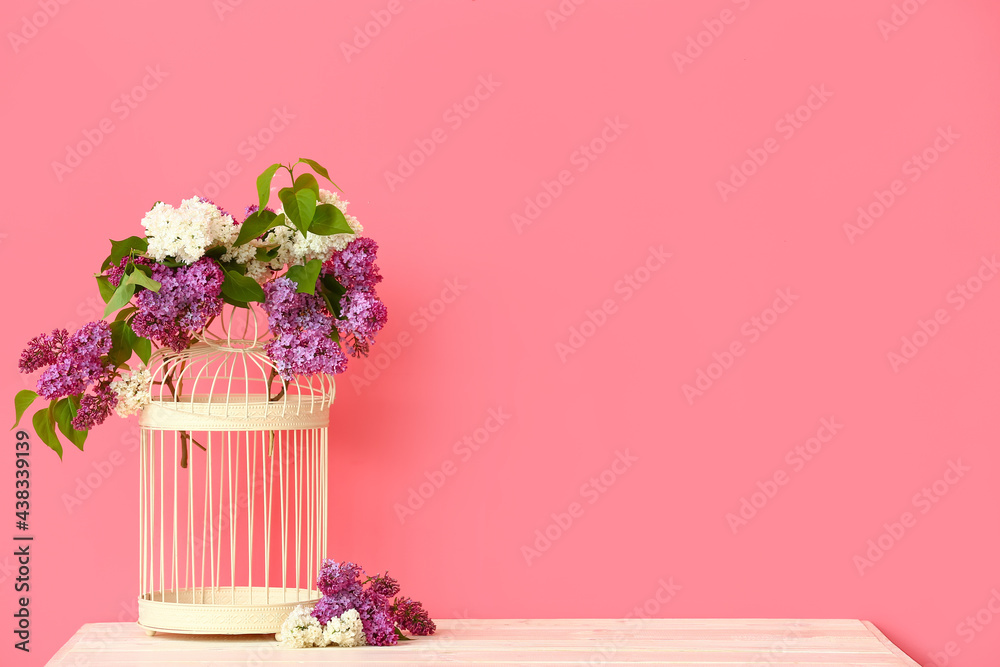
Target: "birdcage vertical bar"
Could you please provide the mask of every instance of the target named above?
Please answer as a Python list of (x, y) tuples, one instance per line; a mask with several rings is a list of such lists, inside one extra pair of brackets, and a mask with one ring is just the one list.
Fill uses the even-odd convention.
[[(268, 471), (265, 476), (265, 505), (266, 509), (264, 526), (265, 534), (265, 604), (270, 603), (270, 561), (272, 529), (273, 492), (274, 480), (273, 476), (274, 468), (274, 455), (269, 455)], [(273, 454), (275, 435), (273, 431), (269, 431), (268, 436), (271, 451)]]
[(313, 579), (312, 571), (313, 559), (313, 540), (315, 524), (314, 521), (314, 500), (313, 496), (315, 488), (315, 467), (313, 459), (314, 448), (312, 446), (312, 439), (309, 446), (306, 459), (308, 462), (307, 485), (306, 491), (307, 503), (307, 556), (306, 579), (307, 590), (311, 592)]
[(289, 531), (293, 534), (295, 558), (295, 571), (293, 585), (295, 592), (295, 601), (299, 600), (299, 590), (301, 583), (300, 549), (301, 531), (301, 491), (299, 461), (299, 448), (301, 444), (301, 432), (297, 430), (293, 434), (293, 447), (290, 455), (292, 459), (290, 467), (291, 486), (294, 486), (293, 507), (295, 519), (294, 524), (294, 530)]
[[(221, 592), (222, 581), (221, 576), (222, 550), (222, 536), (223, 498), (224, 486), (223, 481), (226, 462), (225, 450), (222, 446), (223, 435), (219, 432), (218, 445), (219, 452), (218, 497), (218, 515), (217, 530), (213, 534), (213, 544), (215, 547), (215, 556), (213, 559), (213, 596)], [(212, 484), (216, 483), (213, 477)]]
[(253, 450), (253, 469), (251, 473), (249, 453), (247, 459), (247, 478), (249, 499), (247, 520), (248, 524), (247, 535), (248, 569), (248, 583), (251, 606), (253, 602), (254, 591), (253, 546), (253, 533), (256, 510), (256, 471), (257, 451), (256, 447), (257, 431), (252, 431), (252, 444), (248, 439), (248, 446)]
[(326, 554), (328, 547), (328, 528), (329, 524), (328, 520), (329, 500), (328, 439), (329, 435), (327, 429), (323, 429), (321, 435), (322, 442), (320, 447), (321, 463), (320, 465), (322, 478), (322, 499), (321, 506), (322, 514), (321, 525), (322, 539), (320, 551), (321, 554)]
[[(240, 447), (239, 434), (237, 438), (235, 473), (233, 468), (232, 457), (232, 431), (228, 434), (230, 450), (230, 473), (229, 477), (230, 487), (230, 517), (229, 521), (230, 531), (230, 565), (231, 599), (236, 600), (236, 564), (237, 560), (236, 537), (239, 515), (239, 471)], [(233, 493), (234, 474), (235, 476), (235, 505)]]
[[(187, 543), (190, 548), (190, 568), (186, 583), (187, 587), (190, 591), (190, 603), (195, 605), (195, 570), (196, 566), (195, 553), (195, 536), (194, 503), (195, 469), (197, 456), (190, 456), (188, 461), (187, 476), (188, 497), (187, 518)], [(185, 556), (186, 566), (187, 571), (188, 560)]]
[(161, 599), (163, 602), (165, 589), (164, 578), (164, 518), (165, 504), (163, 495), (164, 493), (164, 456), (163, 433), (161, 430), (160, 455), (159, 499), (159, 588)]
[(201, 603), (204, 603), (205, 597), (205, 576), (206, 556), (208, 552), (209, 540), (208, 530), (209, 526), (210, 509), (209, 508), (210, 502), (209, 482), (211, 470), (211, 444), (209, 440), (208, 450), (206, 452), (205, 472), (204, 475), (205, 483), (204, 485), (205, 489), (202, 503), (203, 507), (202, 526), (202, 537), (200, 545), (201, 555), (201, 561), (199, 589)]
[(284, 453), (287, 449), (287, 432), (280, 432), (278, 452), (279, 478), (280, 515), (281, 563), (282, 601), (285, 601), (287, 578), (287, 524), (285, 470), (286, 466)]
[[(173, 484), (172, 511), (172, 518), (171, 531), (172, 535), (171, 552), (171, 585), (170, 590), (175, 591), (175, 596), (180, 589), (178, 569), (178, 534), (177, 530), (178, 518), (178, 505), (177, 501), (178, 481), (179, 476), (175, 470), (171, 476)], [(174, 431), (173, 454), (173, 461), (177, 461), (179, 452), (178, 441), (178, 434)]]
[(139, 588), (140, 596), (145, 595), (146, 589), (145, 577), (146, 563), (146, 475), (145, 471), (147, 463), (148, 429), (140, 429), (140, 463), (139, 486), (139, 557), (140, 561), (139, 576)]

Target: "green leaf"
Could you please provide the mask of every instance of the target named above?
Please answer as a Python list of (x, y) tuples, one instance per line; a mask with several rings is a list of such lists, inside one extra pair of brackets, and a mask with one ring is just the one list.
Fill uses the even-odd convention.
[[(332, 301), (330, 292), (328, 290), (321, 286), (320, 293), (330, 313), (334, 314), (338, 318), (340, 313), (339, 301)], [(331, 332), (331, 336), (335, 341), (339, 340), (339, 335), (336, 327), (332, 327)]]
[(130, 348), (134, 349), (134, 343), (141, 338), (134, 331), (131, 326), (130, 322), (123, 322), (124, 326), (124, 332), (125, 338)]
[(236, 301), (245, 303), (253, 301), (262, 302), (266, 299), (262, 288), (256, 281), (240, 274), (232, 270), (226, 270), (222, 288), (223, 294)]
[(15, 404), (16, 419), (15, 424), (10, 428), (12, 429), (17, 427), (25, 411), (34, 401), (38, 396), (37, 392), (26, 389), (18, 392), (15, 396), (14, 402)]
[(106, 304), (112, 297), (116, 289), (116, 287), (112, 285), (107, 277), (102, 275), (95, 276), (96, 277), (101, 297)]
[(341, 285), (332, 274), (327, 274), (321, 278), (321, 292), (325, 300), (330, 311), (335, 317), (339, 318), (341, 314), (340, 299), (346, 293), (346, 289)]
[(338, 301), (347, 291), (345, 287), (340, 284), (332, 273), (324, 275), (321, 282), (324, 288), (330, 291)]
[(110, 325), (112, 341), (112, 346), (108, 356), (110, 362), (116, 367), (118, 367), (128, 362), (132, 355), (131, 339), (134, 335), (129, 324), (123, 321), (115, 321)]
[(299, 222), (298, 207), (293, 188), (289, 187), (283, 187), (278, 192), (278, 196), (283, 206), (283, 214), (291, 221), (294, 226), (298, 227)]
[(138, 310), (136, 306), (130, 306), (119, 311), (115, 319), (116, 321), (120, 320), (124, 320), (130, 316), (130, 315)]
[(283, 166), (279, 162), (271, 165), (260, 174), (257, 179), (257, 187), (259, 199), (259, 209), (264, 210), (269, 200), (270, 194), (270, 187), (273, 177), (277, 170)]
[(313, 219), (317, 203), (317, 196), (312, 190), (304, 189), (296, 192), (295, 196), (298, 203), (301, 221), (308, 229)]
[(152, 344), (149, 338), (142, 337), (138, 337), (132, 342), (132, 346), (135, 352), (143, 363), (143, 364), (148, 366), (152, 351)]
[(412, 641), (412, 638), (404, 634), (398, 627), (394, 627), (394, 632), (398, 638), (407, 641)]
[(122, 280), (134, 285), (144, 287), (156, 293), (160, 289), (161, 285), (160, 283), (147, 276), (143, 271), (135, 270)]
[(55, 451), (62, 460), (62, 446), (53, 427), (53, 423), (50, 417), (50, 408), (43, 408), (34, 414), (32, 420), (35, 432), (42, 441), (45, 444)]
[(247, 266), (234, 260), (225, 262), (219, 262), (220, 267), (225, 271), (232, 271), (242, 276), (246, 275)]
[(278, 217), (274, 212), (261, 209), (248, 216), (246, 220), (241, 225), (239, 234), (233, 247), (238, 247), (258, 237), (269, 229), (279, 225), (274, 223)]
[(318, 259), (314, 259), (303, 265), (296, 265), (289, 268), (286, 277), (298, 284), (296, 292), (311, 294), (315, 294), (316, 285), (322, 265), (322, 261)]
[(62, 434), (73, 444), (82, 451), (88, 434), (87, 430), (79, 431), (72, 426), (71, 422), (77, 413), (79, 400), (74, 396), (60, 400), (55, 404), (54, 409), (55, 420)]
[(225, 254), (227, 250), (225, 246), (220, 246), (210, 248), (204, 252), (204, 256), (212, 258), (217, 259), (221, 257)]
[(147, 338), (138, 336), (133, 333), (136, 337), (131, 342), (131, 346), (140, 359), (142, 360), (143, 364), (148, 366), (152, 351), (151, 341)]
[(104, 315), (106, 317), (115, 311), (128, 304), (134, 293), (136, 288), (136, 284), (127, 279), (123, 279), (111, 298), (107, 303)]
[(257, 249), (255, 257), (256, 260), (262, 262), (269, 262), (276, 259), (279, 250), (277, 246), (269, 248), (265, 247)]
[(340, 209), (331, 204), (320, 204), (316, 209), (312, 222), (309, 227), (309, 232), (319, 235), (348, 234), (354, 234), (354, 230), (349, 226), (343, 213)]
[(135, 333), (130, 323), (121, 318), (111, 324), (112, 342), (112, 348), (109, 354), (109, 360), (117, 367), (127, 363), (131, 358), (133, 351), (137, 354), (144, 364), (148, 364), (149, 359), (152, 352), (150, 340)]
[(279, 190), (279, 198), (282, 202), (284, 213), (301, 233), (306, 236), (316, 208), (316, 200), (315, 193), (309, 189), (300, 190), (296, 192), (293, 188), (286, 187)]
[(297, 192), (307, 189), (313, 191), (316, 199), (319, 199), (319, 186), (317, 180), (312, 174), (304, 173), (295, 179), (293, 186), (293, 190)]
[(301, 158), (297, 161), (300, 163), (304, 163), (311, 167), (314, 171), (329, 181), (339, 190), (344, 191), (339, 186), (331, 180), (327, 169), (315, 161), (310, 159)]
[(323, 297), (329, 310), (335, 317), (339, 318), (341, 314), (340, 301), (338, 297), (337, 297), (324, 287), (321, 287), (321, 294)]
[(136, 250), (140, 252), (146, 252), (148, 248), (148, 244), (145, 238), (136, 236), (132, 236), (120, 241), (109, 240), (112, 245), (111, 253), (104, 261), (101, 266), (102, 272), (108, 268), (119, 264), (122, 258), (130, 254), (132, 250)]
[(152, 267), (144, 264), (133, 263), (128, 266), (132, 266), (132, 271), (139, 271), (143, 273), (146, 277), (151, 277), (152, 273)]

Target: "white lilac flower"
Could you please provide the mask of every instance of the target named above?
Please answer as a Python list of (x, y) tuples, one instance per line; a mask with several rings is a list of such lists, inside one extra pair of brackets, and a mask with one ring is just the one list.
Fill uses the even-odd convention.
[(346, 214), (346, 209), (348, 202), (342, 200), (336, 192), (335, 192), (320, 188), (319, 193), (319, 203), (324, 204), (332, 204), (339, 208), (342, 212)]
[[(318, 259), (323, 262), (329, 261), (335, 251), (342, 251), (360, 230), (360, 225), (353, 216), (345, 216), (352, 229), (359, 229), (353, 234), (340, 234), (324, 236), (310, 233), (306, 238), (297, 230), (292, 234), (291, 245), (288, 249), (290, 257), (289, 264), (303, 264), (313, 259)], [(357, 224), (351, 225), (352, 220)]]
[(118, 399), (114, 409), (119, 416), (124, 417), (139, 413), (151, 400), (151, 388), (152, 378), (149, 370), (144, 367), (140, 367), (128, 374), (114, 379), (111, 383), (111, 388)]
[(247, 271), (246, 275), (262, 285), (270, 280), (273, 270), (267, 263), (253, 259), (246, 263), (246, 267)]
[(320, 645), (324, 646), (328, 643), (324, 636), (324, 628), (316, 618), (312, 616), (310, 607), (303, 605), (298, 605), (284, 621), (280, 630), (275, 636), (282, 646), (288, 648), (306, 648)]
[(350, 647), (363, 645), (366, 643), (362, 620), (358, 611), (352, 608), (346, 611), (338, 617), (331, 618), (324, 630), (324, 635), (328, 644), (333, 644), (343, 647)]
[(262, 240), (251, 242), (264, 246), (272, 246), (277, 245), (277, 256), (269, 262), (263, 262), (253, 258), (246, 262), (247, 275), (262, 285), (270, 279), (274, 271), (280, 271), (287, 264), (290, 257), (289, 249), (293, 230), (286, 226), (280, 226), (268, 230), (264, 235)]
[(214, 204), (196, 197), (182, 201), (181, 207), (176, 208), (160, 201), (143, 217), (142, 224), (146, 230), (148, 244), (147, 255), (159, 262), (172, 256), (179, 261), (190, 264), (200, 259), (208, 248), (217, 245), (230, 245), (238, 235), (239, 227), (235, 225), (232, 217), (222, 211)]
[(255, 261), (257, 249), (264, 244), (254, 239), (238, 247), (233, 247), (232, 243), (237, 239), (234, 237), (231, 242), (226, 244), (226, 252), (220, 257), (221, 261), (226, 262), (234, 260), (240, 264), (248, 265), (251, 261)]
[[(326, 262), (337, 252), (344, 250), (347, 245), (363, 232), (363, 227), (356, 217), (346, 214), (347, 202), (341, 200), (337, 194), (320, 188), (319, 204), (332, 204), (345, 213), (345, 218), (353, 233), (324, 236), (313, 234), (304, 237), (301, 232), (288, 226), (279, 226), (268, 231), (262, 240), (250, 242), (255, 246), (252, 250), (247, 250), (242, 256), (232, 255), (247, 266), (247, 275), (261, 283), (266, 282), (274, 271), (280, 271), (286, 266), (305, 264), (314, 258)], [(255, 259), (256, 248), (277, 244), (277, 256), (269, 262), (262, 262)], [(275, 213), (282, 214), (284, 210), (279, 208)], [(222, 260), (229, 259), (228, 253)], [(243, 250), (245, 246), (235, 250)]]

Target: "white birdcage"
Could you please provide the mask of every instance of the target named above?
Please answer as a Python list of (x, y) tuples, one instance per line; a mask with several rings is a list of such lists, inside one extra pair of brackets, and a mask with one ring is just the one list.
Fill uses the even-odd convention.
[(314, 582), (327, 545), (328, 434), (329, 412), (335, 390), (333, 378), (325, 374), (282, 381), (264, 350), (266, 326), (259, 324), (257, 310), (226, 307), (216, 326), (221, 332), (203, 334), (189, 349), (176, 353), (169, 349), (158, 350), (149, 361), (153, 382), (152, 401), (140, 415), (141, 436), (139, 522), (139, 624), (148, 632), (243, 634), (276, 632), (294, 606), (320, 599)]

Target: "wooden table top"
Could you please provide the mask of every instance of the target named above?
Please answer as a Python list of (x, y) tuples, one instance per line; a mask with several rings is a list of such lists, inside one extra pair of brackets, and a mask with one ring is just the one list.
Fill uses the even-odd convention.
[(819, 665), (920, 667), (890, 642), (873, 624), (858, 620), (681, 619), (580, 619), (500, 620), (446, 619), (437, 621), (439, 633), (388, 647), (280, 649), (272, 636), (164, 635), (148, 636), (134, 623), (97, 623), (84, 625), (48, 663), (51, 667), (84, 664), (89, 667), (146, 665), (157, 666), (200, 665), (227, 666), (315, 664), (431, 665), (436, 664), (501, 665), (610, 665), (629, 664), (685, 666), (724, 665)]

